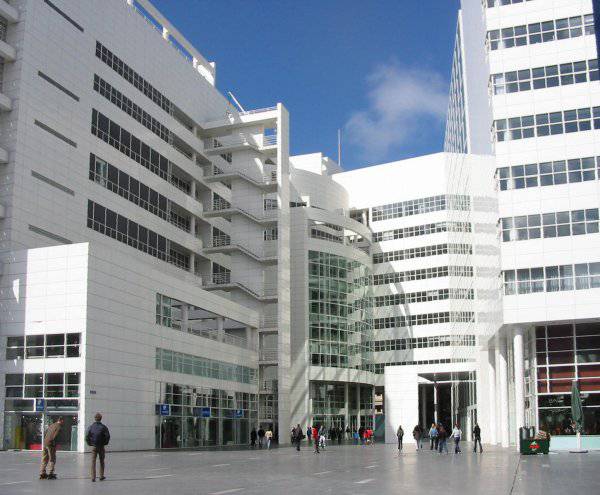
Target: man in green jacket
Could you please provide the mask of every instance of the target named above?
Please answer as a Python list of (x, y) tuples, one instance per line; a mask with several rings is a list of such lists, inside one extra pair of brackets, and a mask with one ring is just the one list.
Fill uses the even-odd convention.
[[(63, 417), (61, 416), (47, 428), (44, 436), (40, 474), (40, 479), (56, 479), (54, 472), (56, 460), (56, 439), (59, 434), (64, 421)], [(45, 471), (48, 467), (48, 473)]]

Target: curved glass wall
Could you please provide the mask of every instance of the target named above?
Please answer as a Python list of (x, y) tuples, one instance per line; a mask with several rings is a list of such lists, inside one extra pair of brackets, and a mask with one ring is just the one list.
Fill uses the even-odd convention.
[(372, 312), (372, 300), (371, 287), (369, 282), (371, 273), (369, 267), (359, 262), (338, 255), (317, 251), (309, 251), (308, 261), (309, 277), (309, 317), (310, 361), (313, 366), (336, 367), (371, 370)]

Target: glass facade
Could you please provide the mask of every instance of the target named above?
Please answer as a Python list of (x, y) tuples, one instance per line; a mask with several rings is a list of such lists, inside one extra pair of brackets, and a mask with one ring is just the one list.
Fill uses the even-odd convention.
[[(187, 386), (170, 383), (157, 383), (157, 421), (155, 434), (157, 448), (190, 448), (220, 445), (245, 445), (249, 443), (251, 427), (257, 423), (257, 395), (235, 391)], [(168, 405), (168, 415), (160, 415), (161, 410), (160, 405)]]
[(345, 429), (347, 425), (353, 430), (361, 427), (368, 428), (373, 428), (374, 407), (373, 402), (373, 387), (369, 385), (361, 385), (353, 383), (327, 382), (315, 381), (310, 383), (310, 398), (313, 412), (312, 421), (314, 425), (323, 425), (328, 429), (332, 427)]
[(584, 414), (584, 435), (600, 435), (600, 322), (542, 326), (536, 326), (535, 334), (538, 414), (539, 426), (554, 435), (575, 434), (571, 427), (571, 400), (570, 393), (573, 380), (579, 380)]
[(370, 369), (371, 364), (372, 302), (371, 291), (369, 283), (370, 271), (368, 267), (358, 262), (339, 256), (323, 252), (309, 251), (309, 329), (311, 364), (315, 366), (353, 368), (366, 370)]

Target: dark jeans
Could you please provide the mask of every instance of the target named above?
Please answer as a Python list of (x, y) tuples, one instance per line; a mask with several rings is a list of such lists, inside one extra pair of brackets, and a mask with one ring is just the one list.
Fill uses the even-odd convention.
[(430, 450), (433, 450), (435, 445), (435, 447), (436, 451), (437, 449), (437, 437), (431, 437), (430, 440)]
[(455, 454), (457, 453), (461, 453), (460, 444), (460, 439), (458, 438), (454, 438), (455, 450)]
[(479, 444), (479, 448), (481, 453), (482, 451), (481, 439), (477, 437), (475, 438), (474, 439), (474, 450), (472, 451), (476, 452), (477, 448), (477, 444)]
[(403, 447), (403, 436), (398, 436), (398, 450), (401, 451)]
[(92, 455), (91, 472), (91, 479), (96, 479), (96, 458), (98, 458), (100, 466), (99, 472), (100, 478), (104, 478), (105, 464), (105, 450), (104, 446), (98, 447), (94, 446), (91, 451)]
[(438, 444), (438, 450), (440, 454), (445, 450), (446, 453), (448, 453), (447, 445), (447, 441), (444, 437), (444, 439), (439, 439)]

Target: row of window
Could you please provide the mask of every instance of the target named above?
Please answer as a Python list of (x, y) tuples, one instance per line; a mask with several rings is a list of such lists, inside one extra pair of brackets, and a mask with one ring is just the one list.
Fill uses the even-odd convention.
[(80, 347), (81, 333), (63, 333), (61, 334), (48, 334), (20, 336), (7, 336), (6, 355), (6, 360), (21, 359), (48, 358), (80, 357)]
[(449, 254), (472, 254), (472, 246), (468, 244), (459, 244), (445, 243), (447, 244), (442, 244), (405, 249), (406, 250), (397, 250), (380, 253), (375, 253), (373, 256), (373, 263), (378, 264), (388, 262), (415, 258)]
[(5, 375), (5, 384), (6, 398), (30, 398), (53, 397), (78, 397), (79, 393), (80, 373), (19, 373), (15, 374), (9, 373)]
[(98, 111), (93, 108), (92, 115), (91, 133), (93, 134), (166, 181), (176, 186), (187, 194), (190, 192), (190, 182), (173, 174), (174, 170), (174, 165), (165, 157)]
[(107, 82), (97, 75), (94, 75), (94, 90), (103, 96), (108, 100), (144, 126), (167, 143), (172, 144), (172, 132), (140, 107)]
[(87, 226), (92, 229), (157, 258), (175, 265), (185, 270), (189, 270), (189, 255), (182, 253), (173, 247), (173, 243), (164, 237), (149, 229), (107, 208), (92, 201), (88, 201), (88, 211)]
[(600, 177), (600, 157), (585, 157), (572, 159), (512, 166), (499, 168), (497, 174), (499, 182), (500, 190), (522, 189), (532, 187), (556, 185), (596, 180)]
[(404, 361), (384, 363), (376, 363), (372, 365), (372, 369), (374, 373), (379, 374), (384, 374), (386, 366), (408, 366), (419, 365), (442, 364), (457, 363), (474, 362), (474, 359), (460, 358), (446, 358), (444, 359), (416, 360), (414, 361)]
[(396, 272), (373, 275), (373, 285), (383, 285), (395, 283), (400, 283), (408, 281), (421, 280), (433, 278), (452, 276), (469, 277), (473, 277), (473, 267), (469, 266), (442, 266), (437, 267), (413, 270), (402, 272)]
[(592, 35), (595, 33), (594, 24), (594, 17), (592, 13), (584, 16), (576, 16), (543, 22), (539, 22), (500, 29), (490, 30), (487, 34), (486, 42), (490, 50), (495, 50), (514, 47), (579, 37), (585, 35)]
[(579, 290), (594, 288), (600, 288), (600, 262), (578, 264), (528, 268), (504, 271), (504, 294), (508, 295), (547, 292)]
[(276, 227), (270, 227), (272, 228), (267, 228), (263, 230), (263, 240), (266, 241), (270, 241), (277, 240), (278, 238), (278, 228)]
[(590, 234), (599, 232), (599, 208), (578, 210), (537, 214), (503, 218), (501, 220), (503, 242), (542, 238), (549, 238), (576, 235)]
[(525, 69), (503, 73), (493, 74), (491, 78), (492, 89), (494, 95), (541, 89), (587, 82), (599, 80), (598, 59), (591, 59), (555, 65), (552, 65), (530, 69)]
[(429, 212), (447, 210), (470, 210), (470, 201), (468, 196), (460, 195), (439, 195), (437, 196), (422, 198), (378, 206), (372, 208), (372, 222), (426, 213)]
[(600, 129), (600, 107), (593, 107), (554, 112), (495, 120), (493, 127), (493, 132), (497, 142), (525, 139), (535, 137), (540, 137), (570, 133), (588, 131), (592, 129)]
[(140, 75), (107, 48), (98, 41), (96, 43), (96, 56), (120, 75), (137, 89), (168, 113), (172, 115), (174, 112), (174, 104), (165, 96)]
[(436, 289), (425, 291), (420, 291), (411, 293), (391, 294), (374, 297), (374, 307), (394, 306), (422, 302), (427, 302), (439, 300), (458, 299), (474, 299), (474, 293), (472, 289), (453, 288), (451, 289)]
[(484, 7), (486, 7), (490, 8), (521, 3), (523, 3), (529, 1), (533, 1), (531, 0), (482, 0), (482, 3)]
[(474, 312), (437, 312), (433, 313), (410, 315), (389, 317), (377, 318), (373, 319), (373, 325), (374, 329), (379, 329), (405, 327), (445, 323), (465, 323), (474, 321)]
[(203, 377), (249, 384), (257, 384), (257, 370), (253, 368), (205, 358), (177, 352), (160, 348), (156, 348), (156, 369), (161, 370)]
[(90, 153), (90, 164), (89, 179), (155, 215), (175, 225), (186, 232), (190, 232), (190, 218), (176, 214), (171, 208), (171, 202), (163, 195), (105, 161)]
[(373, 233), (373, 242), (379, 242), (400, 239), (410, 237), (427, 235), (442, 232), (471, 232), (471, 224), (467, 222), (442, 221), (440, 222), (402, 228), (386, 231)]
[(476, 346), (476, 339), (475, 335), (442, 335), (440, 336), (418, 337), (397, 339), (373, 341), (373, 351), (378, 352), (387, 351), (406, 350), (435, 347), (460, 346)]

